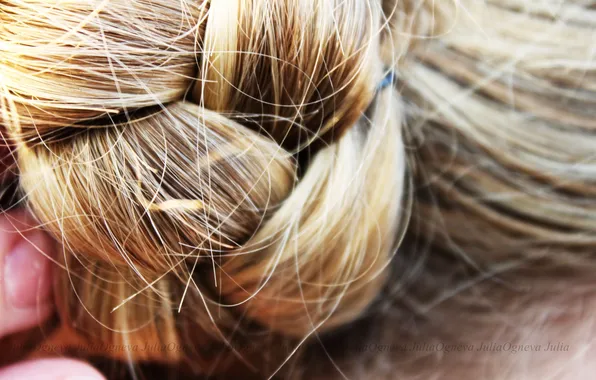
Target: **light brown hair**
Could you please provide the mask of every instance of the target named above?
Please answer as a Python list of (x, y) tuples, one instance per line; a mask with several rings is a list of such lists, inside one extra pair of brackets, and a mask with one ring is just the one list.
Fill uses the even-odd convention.
[[(2, 121), (17, 149), (21, 185), (31, 210), (63, 246), (56, 288), (61, 324), (85, 341), (115, 344), (178, 344), (184, 350), (107, 353), (118, 360), (181, 363), (196, 373), (225, 373), (242, 362), (263, 377), (273, 375), (304, 347), (346, 327), (380, 318), (388, 341), (426, 339), (457, 342), (461, 324), (436, 322), (461, 314), (467, 331), (487, 331), (480, 319), (496, 320), (486, 309), (484, 292), (491, 288), (493, 302), (504, 306), (509, 293), (486, 279), (506, 272), (504, 283), (562, 277), (589, 278), (594, 244), (594, 109), (596, 85), (592, 55), (596, 12), (588, 2), (523, 1), (221, 0), (217, 1), (111, 0), (67, 1), (13, 0), (0, 2), (0, 73)], [(425, 332), (417, 336), (404, 326), (419, 317)], [(378, 86), (391, 71), (397, 80), (385, 89)], [(399, 317), (379, 317), (397, 307)], [(256, 341), (257, 350), (236, 349)], [(412, 365), (412, 372), (424, 371), (424, 366)]]

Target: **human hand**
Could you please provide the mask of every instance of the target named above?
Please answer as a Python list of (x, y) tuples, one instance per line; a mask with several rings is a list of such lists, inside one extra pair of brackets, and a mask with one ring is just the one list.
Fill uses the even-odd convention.
[[(49, 235), (35, 226), (34, 218), (21, 208), (0, 213), (0, 339), (14, 333), (25, 330), (41, 323), (51, 315), (54, 307), (51, 291), (52, 257), (56, 252), (56, 245)], [(51, 380), (58, 379), (103, 379), (99, 372), (85, 362), (69, 359), (58, 358), (54, 359), (40, 359), (23, 361), (0, 369), (0, 380), (25, 379)], [(11, 174), (7, 174), (7, 159), (9, 155), (6, 149), (0, 146), (0, 180), (0, 188)]]

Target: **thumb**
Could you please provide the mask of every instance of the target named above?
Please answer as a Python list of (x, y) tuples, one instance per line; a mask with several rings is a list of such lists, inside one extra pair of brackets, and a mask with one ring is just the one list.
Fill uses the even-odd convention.
[(35, 326), (40, 323), (52, 313), (51, 286), (51, 262), (47, 256), (53, 254), (55, 245), (50, 237), (42, 230), (34, 228), (33, 218), (24, 211), (20, 210), (8, 213), (0, 214), (0, 337)]
[(70, 379), (75, 380), (100, 380), (105, 378), (99, 372), (90, 366), (82, 362), (69, 359), (40, 359), (16, 364), (0, 370), (0, 380), (32, 379), (33, 380), (66, 380)]

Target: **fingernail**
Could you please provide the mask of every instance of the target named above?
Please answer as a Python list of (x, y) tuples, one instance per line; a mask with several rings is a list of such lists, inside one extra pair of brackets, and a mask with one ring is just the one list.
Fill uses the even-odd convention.
[(34, 230), (24, 235), (5, 258), (4, 271), (4, 283), (5, 293), (8, 304), (14, 308), (21, 309), (31, 308), (36, 306), (45, 304), (51, 293), (50, 274), (51, 267), (49, 259), (42, 253), (48, 246), (48, 239), (41, 230)]

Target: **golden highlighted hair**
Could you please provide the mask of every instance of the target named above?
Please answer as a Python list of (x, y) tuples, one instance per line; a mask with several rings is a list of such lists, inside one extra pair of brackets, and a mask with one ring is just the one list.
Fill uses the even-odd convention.
[[(17, 150), (21, 185), (29, 207), (63, 247), (55, 288), (61, 325), (80, 341), (122, 345), (175, 344), (183, 350), (113, 351), (103, 354), (119, 360), (167, 362), (201, 374), (228, 373), (242, 362), (261, 376), (272, 376), (305, 345), (365, 320), (369, 331), (385, 331), (372, 336), (386, 342), (432, 339), (460, 342), (463, 331), (487, 331), (486, 324), (495, 324), (485, 297), (503, 306), (511, 288), (478, 283), (506, 271), (504, 283), (521, 281), (527, 288), (566, 271), (573, 274), (551, 287), (541, 286), (542, 295), (555, 290), (569, 278), (589, 278), (596, 239), (594, 213), (596, 67), (592, 59), (596, 10), (592, 1), (519, 0), (177, 0), (0, 0), (0, 80), (1, 120)], [(426, 370), (417, 357), (402, 355), (410, 360), (400, 374)], [(386, 88), (379, 85), (389, 72), (397, 79)], [(252, 350), (239, 349), (249, 342), (257, 347)], [(290, 375), (309, 377), (307, 369)]]
[[(12, 1), (2, 3), (3, 119), (18, 147), (21, 183), (33, 211), (65, 247), (57, 290), (62, 322), (95, 340), (111, 343), (176, 343), (194, 347), (211, 340), (227, 343), (254, 330), (272, 331), (298, 341), (358, 318), (384, 285), (384, 274), (399, 237), (405, 162), (396, 89), (389, 88), (379, 93), (368, 117), (363, 116), (376, 94), (376, 86), (384, 75), (378, 36), (383, 19), (380, 5), (359, 1), (182, 1), (178, 2), (113, 0), (81, 2)], [(198, 359), (186, 351), (164, 359), (197, 363)], [(139, 354), (135, 359), (164, 360), (163, 352)]]

